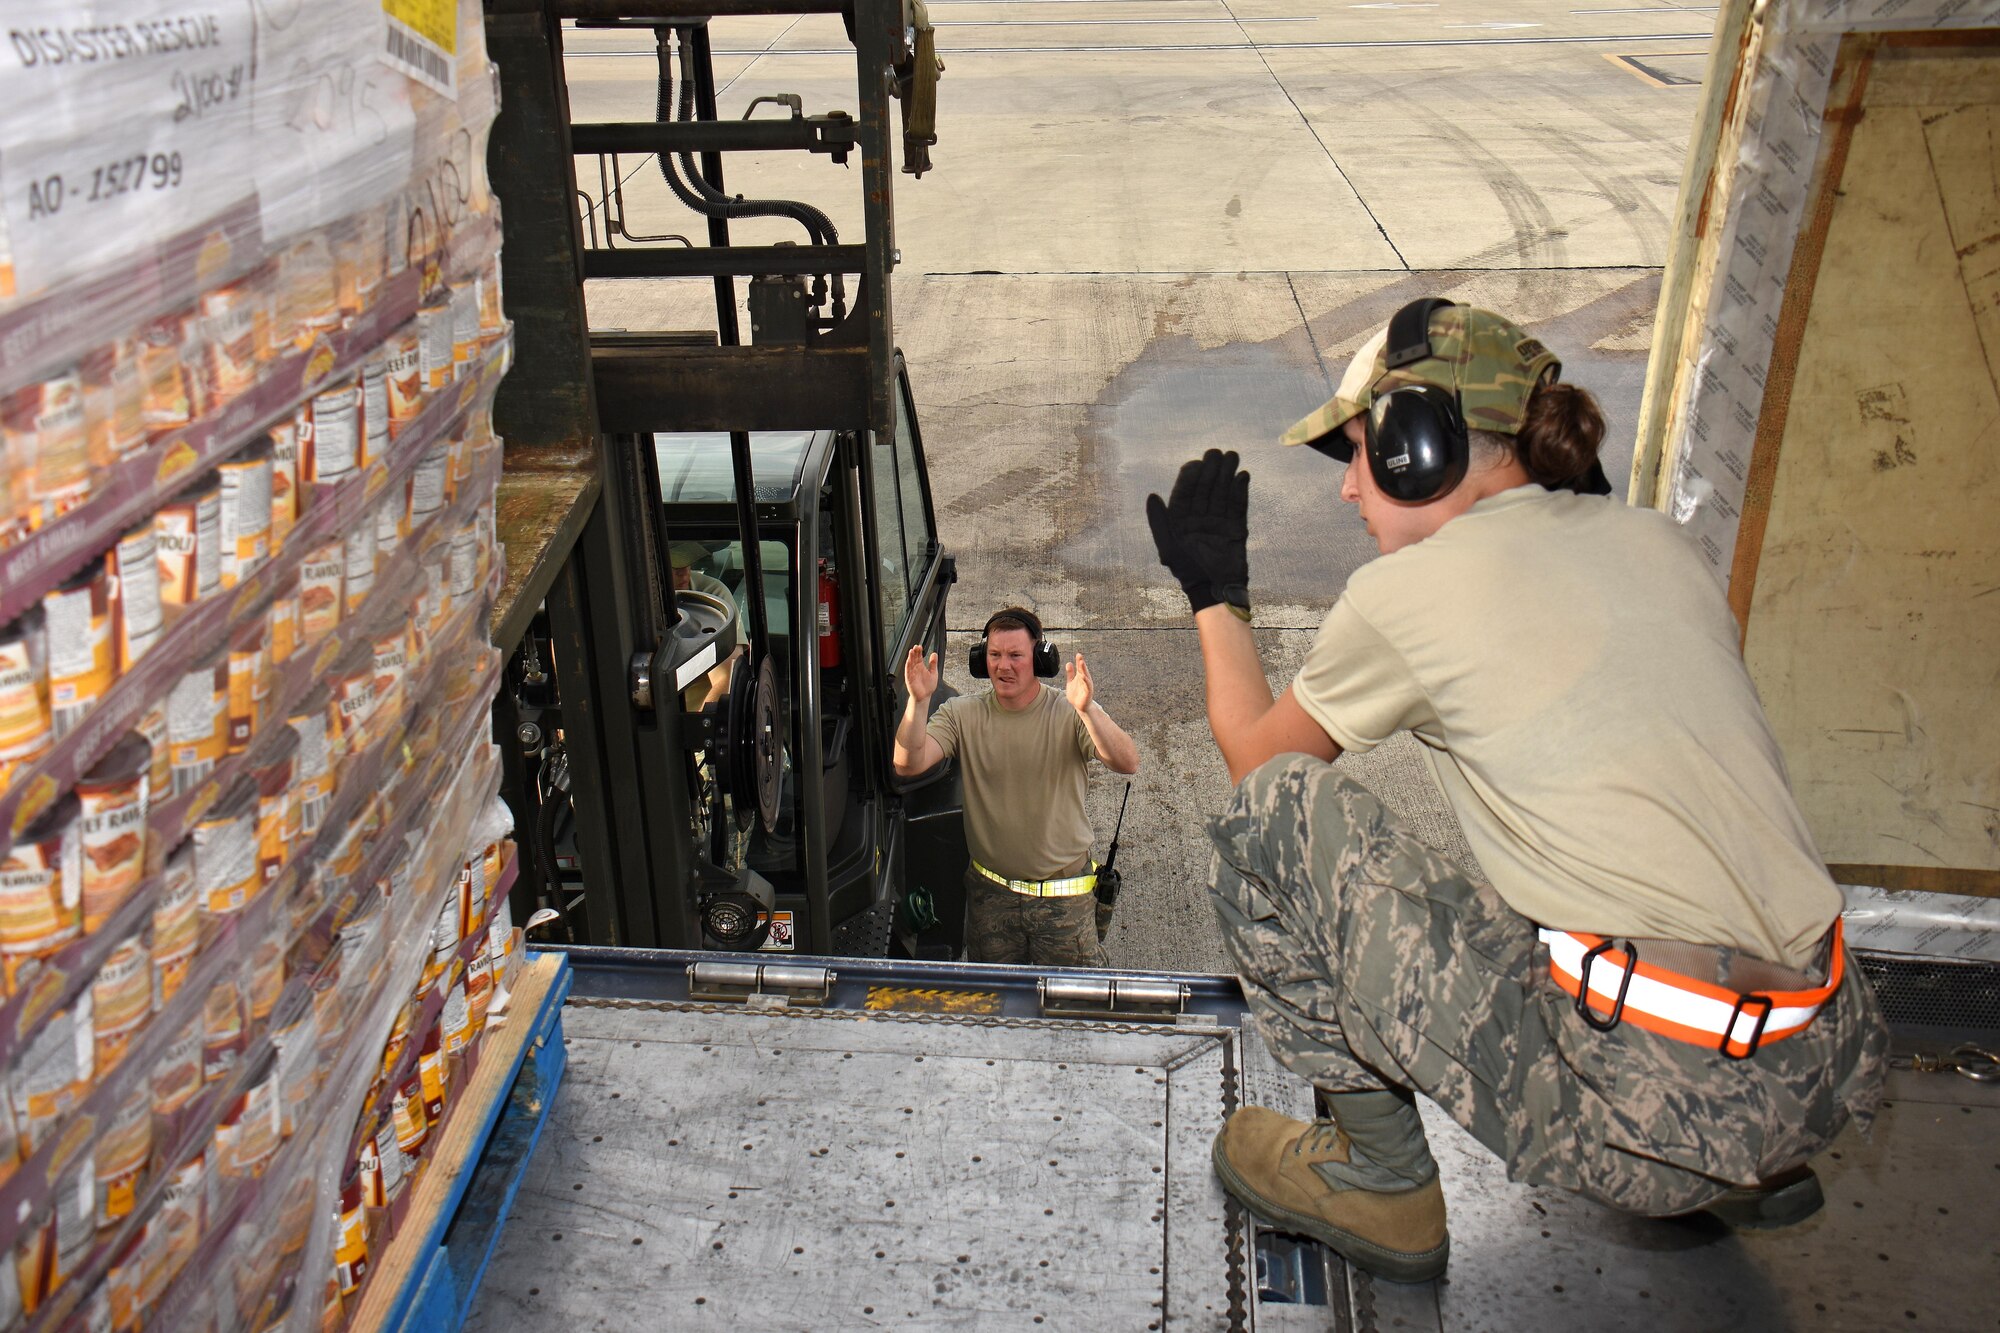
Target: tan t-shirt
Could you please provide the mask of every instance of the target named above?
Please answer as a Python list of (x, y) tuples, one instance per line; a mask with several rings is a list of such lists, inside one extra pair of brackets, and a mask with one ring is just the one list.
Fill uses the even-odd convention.
[(937, 708), (926, 727), (947, 756), (957, 756), (962, 773), (967, 843), (972, 858), (1007, 878), (1037, 881), (1061, 876), (1089, 854), (1093, 836), (1085, 811), (1088, 766), (1096, 750), (1081, 719), (1062, 692), (1043, 684), (1035, 702), (1019, 712), (1004, 708), (989, 688), (977, 694), (956, 696)]
[(1428, 538), (1358, 569), (1325, 622), (1293, 689), (1303, 707), (1343, 749), (1362, 752), (1406, 728), (1425, 745), (1439, 783), (1495, 890), (1518, 912), (1551, 928), (1732, 945), (1763, 958), (1802, 968), (1842, 905), (1791, 793), (1778, 746), (1741, 658), (1737, 626), (1711, 573), (1684, 534), (1661, 513), (1527, 485), (1483, 499)]

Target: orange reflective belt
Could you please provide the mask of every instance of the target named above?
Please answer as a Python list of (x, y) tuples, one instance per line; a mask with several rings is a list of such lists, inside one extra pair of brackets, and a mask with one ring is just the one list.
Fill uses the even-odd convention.
[(1540, 938), (1549, 947), (1551, 976), (1566, 993), (1577, 998), (1578, 1012), (1595, 1027), (1605, 1030), (1627, 1020), (1650, 1032), (1716, 1050), (1734, 1059), (1747, 1059), (1763, 1045), (1805, 1029), (1840, 986), (1844, 968), (1841, 923), (1835, 919), (1829, 979), (1823, 986), (1802, 990), (1740, 993), (1644, 962), (1629, 945), (1626, 952), (1612, 947), (1612, 941), (1596, 935), (1540, 929)]

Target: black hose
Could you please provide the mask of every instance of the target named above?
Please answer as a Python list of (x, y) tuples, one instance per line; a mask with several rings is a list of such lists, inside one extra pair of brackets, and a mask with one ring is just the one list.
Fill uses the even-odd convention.
[[(766, 216), (786, 217), (802, 225), (813, 245), (838, 245), (838, 232), (828, 215), (806, 202), (781, 200), (751, 200), (717, 191), (698, 170), (691, 151), (674, 155), (656, 154), (664, 180), (681, 203), (705, 217), (731, 219)], [(674, 105), (672, 63), (666, 40), (666, 30), (661, 29), (658, 42), (658, 76), (656, 98), (656, 123), (691, 122), (694, 118), (693, 54), (684, 34), (680, 37), (680, 57), (684, 65), (677, 113)], [(833, 273), (834, 319), (837, 324), (845, 315), (844, 276)], [(823, 299), (826, 290), (821, 284), (814, 295)], [(675, 168), (674, 158), (678, 156), (679, 170)]]
[(561, 805), (571, 799), (566, 789), (551, 782), (543, 793), (536, 814), (532, 849), (541, 883), (537, 907), (557, 911), (566, 940), (574, 941), (560, 897), (561, 881), (555, 858), (555, 826), (561, 812)]

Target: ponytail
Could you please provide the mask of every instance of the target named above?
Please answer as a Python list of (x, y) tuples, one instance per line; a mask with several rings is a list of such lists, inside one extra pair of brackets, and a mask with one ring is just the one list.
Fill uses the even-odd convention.
[(1515, 455), (1532, 480), (1552, 489), (1563, 488), (1584, 475), (1596, 461), (1605, 430), (1604, 418), (1595, 398), (1586, 388), (1562, 382), (1547, 382), (1535, 388), (1528, 400), (1523, 425), (1514, 439)]

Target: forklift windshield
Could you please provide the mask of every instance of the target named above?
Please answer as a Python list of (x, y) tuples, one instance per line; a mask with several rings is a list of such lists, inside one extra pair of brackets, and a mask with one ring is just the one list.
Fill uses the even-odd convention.
[[(735, 494), (728, 432), (660, 432), (653, 435), (664, 502), (732, 502)], [(759, 502), (783, 502), (794, 496), (814, 433), (809, 431), (762, 431), (749, 433), (753, 485)]]

